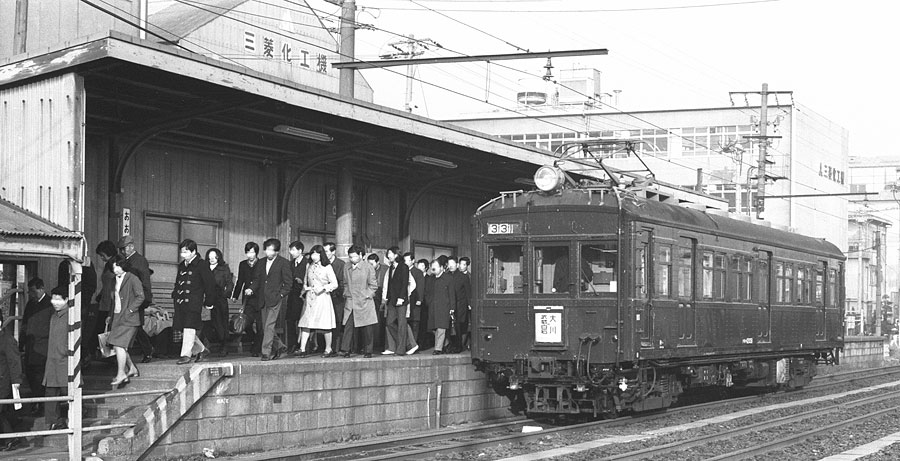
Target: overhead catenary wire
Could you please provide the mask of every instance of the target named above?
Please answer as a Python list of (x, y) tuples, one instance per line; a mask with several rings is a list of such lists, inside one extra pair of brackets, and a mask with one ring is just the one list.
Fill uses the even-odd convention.
[[(768, 3), (777, 2), (781, 0), (745, 0), (743, 1), (671, 6), (659, 7), (619, 8), (615, 9), (611, 8), (569, 9), (493, 9), (487, 8), (479, 9), (469, 8), (443, 9), (440, 11), (451, 12), (499, 13), (514, 13), (518, 14), (527, 13), (598, 13), (648, 11), (653, 11), (721, 7), (734, 6), (751, 4)], [(383, 7), (379, 6), (378, 9), (386, 10), (409, 11), (416, 11), (416, 8), (404, 7)]]

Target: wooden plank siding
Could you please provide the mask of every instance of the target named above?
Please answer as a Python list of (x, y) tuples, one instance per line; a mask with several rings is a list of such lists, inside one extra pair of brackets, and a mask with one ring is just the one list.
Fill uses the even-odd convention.
[(77, 123), (84, 111), (83, 87), (80, 77), (70, 73), (37, 81), (0, 91), (0, 197), (66, 228), (75, 229), (79, 227), (75, 213), (76, 195), (81, 186), (81, 170), (83, 163), (83, 128)]
[[(132, 211), (132, 233), (139, 251), (146, 254), (144, 221), (146, 216), (190, 218), (221, 223), (220, 248), (233, 271), (244, 257), (243, 246), (249, 240), (261, 245), (266, 238), (275, 235), (277, 222), (277, 167), (252, 161), (148, 143), (138, 150), (124, 171), (122, 205)], [(357, 182), (354, 188), (354, 241), (383, 255), (383, 250), (399, 243), (400, 207), (400, 188), (388, 184)], [(425, 196), (418, 202), (410, 223), (413, 242), (458, 247), (462, 256), (471, 252), (470, 217), (479, 203), (447, 196)], [(305, 175), (292, 193), (288, 213), (292, 226), (292, 239), (302, 235), (307, 248), (327, 238), (333, 238), (334, 224), (327, 216), (334, 211), (334, 202), (328, 198), (329, 191), (337, 191), (337, 172), (324, 168)], [(91, 255), (98, 242), (107, 238), (108, 216), (109, 141), (94, 135), (89, 139), (87, 161), (87, 238)], [(160, 303), (168, 306), (169, 284), (155, 280), (154, 293)], [(282, 255), (287, 256), (288, 242), (282, 242)], [(285, 177), (291, 178), (294, 171), (288, 170)], [(161, 272), (169, 269), (157, 266)]]

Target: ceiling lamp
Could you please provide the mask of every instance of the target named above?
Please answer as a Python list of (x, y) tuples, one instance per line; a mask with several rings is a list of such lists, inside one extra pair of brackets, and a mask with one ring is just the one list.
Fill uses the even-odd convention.
[(285, 125), (278, 125), (273, 128), (273, 131), (298, 137), (323, 142), (333, 142), (333, 137), (325, 133), (317, 132), (291, 126)]
[(413, 162), (425, 164), (449, 169), (454, 169), (458, 166), (454, 163), (449, 161), (427, 156), (422, 155), (418, 155), (411, 158)]

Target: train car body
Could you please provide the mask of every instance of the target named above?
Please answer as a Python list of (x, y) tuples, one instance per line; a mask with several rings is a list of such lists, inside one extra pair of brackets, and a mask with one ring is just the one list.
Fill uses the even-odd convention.
[(588, 414), (597, 416), (669, 407), (685, 389), (707, 386), (738, 387), (801, 387), (815, 375), (816, 363), (835, 363), (843, 342), (843, 286), (844, 256), (838, 248), (825, 241), (735, 219), (648, 199), (623, 187), (600, 183), (539, 191), (506, 193), (481, 207), (473, 219), (476, 246), (474, 255), (472, 353), (476, 366), (486, 372), (498, 390), (523, 395), (529, 414)]

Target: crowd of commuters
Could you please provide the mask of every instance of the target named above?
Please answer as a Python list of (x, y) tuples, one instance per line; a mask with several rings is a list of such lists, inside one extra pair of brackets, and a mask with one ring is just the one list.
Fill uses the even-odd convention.
[[(249, 341), (251, 355), (267, 362), (285, 356), (307, 357), (317, 353), (329, 357), (411, 355), (433, 346), (433, 354), (455, 353), (468, 349), (471, 290), (468, 258), (440, 256), (430, 262), (391, 246), (384, 254), (384, 259), (355, 244), (348, 249), (345, 260), (337, 256), (334, 242), (314, 246), (307, 252), (299, 240), (289, 245), (290, 260), (281, 256), (281, 241), (271, 238), (262, 243), (248, 242), (244, 247), (246, 258), (238, 264), (236, 279), (221, 250), (213, 247), (201, 257), (196, 241), (186, 239), (179, 244), (180, 258), (171, 295), (174, 308), (170, 343), (181, 342), (177, 364), (204, 361), (216, 348), (219, 356), (227, 356), (230, 339)], [(157, 352), (146, 330), (145, 311), (153, 303), (152, 271), (146, 258), (136, 251), (133, 239), (127, 235), (117, 242), (101, 241), (95, 251), (100, 262), (99, 277), (87, 259), (82, 276), (82, 304), (83, 370), (106, 355), (114, 356), (116, 371), (110, 385), (118, 389), (141, 374), (130, 353), (138, 353), (143, 364), (152, 361)], [(32, 397), (65, 395), (68, 381), (67, 364), (68, 262), (60, 265), (57, 287), (48, 292), (42, 279), (34, 278), (28, 282), (28, 301), (23, 316), (0, 319), (0, 398), (10, 398), (25, 380)], [(62, 403), (31, 404), (24, 410), (36, 415), (43, 413), (48, 429), (66, 428), (67, 423)], [(0, 432), (12, 432), (15, 415), (10, 404), (0, 406)], [(0, 450), (14, 450), (22, 443), (20, 439), (0, 440)], [(229, 301), (242, 304), (239, 323), (229, 314)], [(16, 341), (10, 327), (15, 320), (22, 321), (20, 341)], [(111, 354), (98, 354), (99, 347), (109, 347)], [(7, 297), (23, 291), (19, 289), (3, 294)]]

